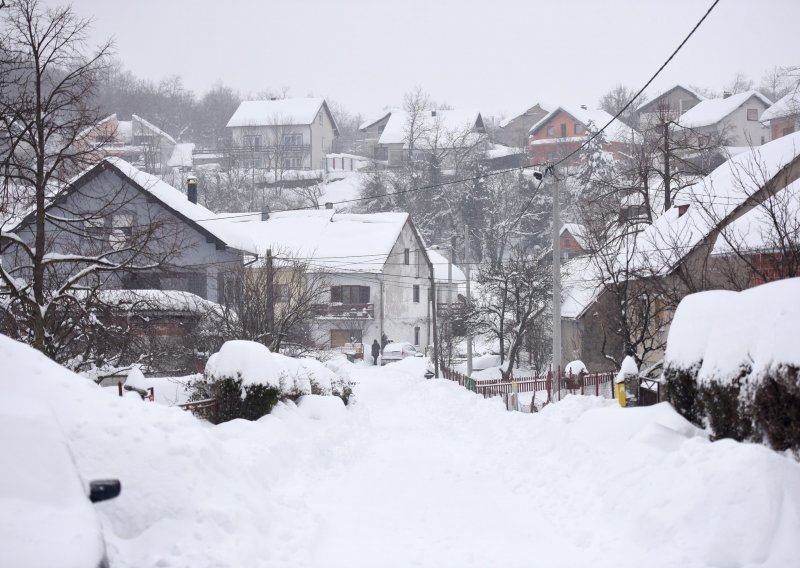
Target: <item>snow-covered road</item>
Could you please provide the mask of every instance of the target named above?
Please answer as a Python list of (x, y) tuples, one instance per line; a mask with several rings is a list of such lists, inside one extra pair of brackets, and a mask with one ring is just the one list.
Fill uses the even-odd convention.
[(13, 362), (11, 376), (0, 379), (0, 388), (50, 399), (67, 434), (81, 472), (89, 478), (99, 471), (123, 478), (123, 496), (99, 507), (114, 567), (241, 566), (362, 567), (666, 566), (794, 566), (800, 554), (800, 468), (796, 462), (760, 446), (723, 441), (712, 444), (666, 406), (625, 410), (604, 399), (572, 397), (535, 415), (506, 412), (498, 401), (485, 400), (445, 380), (422, 380), (423, 362), (408, 360), (382, 368), (356, 366), (350, 371), (359, 383), (356, 403), (346, 409), (284, 406), (257, 423), (237, 421), (212, 428), (176, 410), (110, 396), (0, 336), (0, 358)]

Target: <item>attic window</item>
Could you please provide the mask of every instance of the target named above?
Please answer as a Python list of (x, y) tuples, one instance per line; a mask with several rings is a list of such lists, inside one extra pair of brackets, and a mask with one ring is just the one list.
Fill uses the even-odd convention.
[(583, 125), (575, 123), (574, 127), (574, 131), (576, 135), (584, 134), (585, 130), (585, 129)]
[(554, 136), (555, 136), (555, 128), (554, 126), (551, 126), (547, 127), (547, 135), (551, 137)]
[(758, 109), (747, 109), (747, 120), (750, 121), (757, 121), (758, 119)]
[(684, 204), (682, 205), (678, 205), (678, 216), (680, 217), (684, 215), (688, 210), (689, 206), (688, 204)]
[(405, 265), (409, 265), (410, 263), (410, 249), (406, 248), (404, 250), (404, 263)]

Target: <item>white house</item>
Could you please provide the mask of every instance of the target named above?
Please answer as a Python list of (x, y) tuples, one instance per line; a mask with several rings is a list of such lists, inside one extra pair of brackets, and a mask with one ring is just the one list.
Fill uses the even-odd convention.
[(766, 97), (757, 91), (749, 91), (716, 99), (707, 99), (700, 102), (679, 117), (678, 124), (684, 127), (703, 132), (723, 134), (727, 140), (727, 145), (737, 147), (753, 145), (762, 145), (770, 140), (770, 132), (760, 121), (764, 111), (773, 103)]
[(457, 154), (476, 149), (484, 150), (487, 143), (483, 119), (480, 112), (472, 110), (426, 110), (413, 117), (403, 109), (390, 109), (359, 126), (366, 152), (372, 151), (371, 157), (391, 167), (399, 166), (408, 159), (409, 153), (419, 158), (434, 152), (445, 159), (445, 166), (449, 167)]
[(257, 101), (243, 101), (227, 123), (227, 128), (231, 129), (233, 154), (240, 156), (244, 167), (293, 170), (304, 169), (324, 170), (325, 166), (325, 156), (333, 151), (334, 140), (339, 134), (338, 127), (324, 98), (295, 98)]
[(329, 290), (327, 302), (315, 306), (314, 335), (320, 343), (336, 348), (350, 342), (370, 343), (385, 333), (392, 341), (405, 341), (423, 347), (432, 343), (431, 315), (429, 299), (432, 267), (421, 239), (407, 213), (341, 214), (329, 209), (273, 213), (260, 220), (243, 220), (238, 223), (254, 241), (262, 258), (270, 250), (279, 268), (282, 258), (300, 259), (306, 263), (309, 270), (324, 274)]

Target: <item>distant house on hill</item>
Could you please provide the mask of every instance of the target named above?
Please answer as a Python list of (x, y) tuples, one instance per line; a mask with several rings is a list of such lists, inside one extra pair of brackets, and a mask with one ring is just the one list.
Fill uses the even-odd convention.
[(341, 214), (329, 209), (321, 210), (270, 213), (260, 220), (243, 219), (235, 224), (253, 240), (262, 256), (269, 249), (275, 257), (276, 270), (280, 271), (282, 255), (302, 260), (309, 270), (323, 275), (327, 286), (326, 301), (313, 305), (314, 317), (312, 335), (319, 343), (335, 349), (347, 343), (370, 343), (385, 333), (391, 340), (409, 342), (422, 348), (432, 343), (431, 316), (429, 302), (432, 268), (423, 243), (407, 213)]
[(636, 112), (639, 118), (639, 129), (644, 130), (665, 121), (674, 121), (706, 98), (689, 88), (680, 85), (676, 85), (636, 108)]
[(681, 115), (677, 122), (680, 126), (691, 129), (702, 134), (721, 134), (728, 146), (740, 147), (753, 145), (757, 146), (768, 142), (770, 134), (768, 129), (760, 122), (763, 114), (772, 103), (767, 97), (757, 91), (749, 91), (733, 95), (727, 94), (722, 98), (703, 100)]
[(98, 160), (108, 157), (120, 158), (140, 169), (153, 174), (163, 174), (167, 172), (178, 144), (173, 137), (138, 115), (133, 114), (130, 121), (120, 121), (115, 113), (77, 135), (75, 144), (80, 148), (93, 149), (94, 158)]
[(565, 260), (586, 254), (590, 249), (586, 240), (585, 229), (583, 225), (573, 223), (563, 224), (560, 234), (560, 250), (561, 258)]
[(363, 144), (367, 152), (371, 149), (371, 158), (384, 164), (388, 167), (398, 167), (411, 158), (420, 159), (435, 155), (441, 159), (443, 167), (452, 167), (459, 158), (474, 151), (484, 151), (487, 144), (485, 126), (480, 112), (468, 110), (423, 110), (416, 116), (411, 116), (405, 110), (393, 109), (362, 123), (360, 128)]
[[(531, 164), (539, 164), (560, 159), (576, 149), (592, 134), (604, 126), (612, 120), (612, 115), (601, 109), (592, 110), (581, 107), (576, 108), (561, 106), (552, 111), (531, 127), (529, 131), (528, 151)], [(605, 149), (617, 160), (623, 148), (637, 139), (638, 135), (634, 130), (618, 120), (614, 120), (604, 132), (606, 142)], [(577, 161), (579, 157), (575, 156), (572, 161)]]
[(242, 167), (270, 170), (324, 170), (326, 161), (325, 156), (333, 151), (334, 140), (339, 134), (339, 129), (324, 98), (295, 98), (273, 100), (243, 101), (226, 124), (232, 134), (231, 154)]
[(537, 123), (555, 107), (541, 103), (537, 103), (523, 111), (512, 115), (499, 122), (498, 127), (493, 133), (493, 137), (495, 141), (505, 146), (517, 148), (527, 148), (528, 137), (528, 133), (532, 126)]
[(798, 85), (798, 89), (794, 89), (765, 110), (761, 117), (761, 121), (769, 126), (772, 141), (773, 140), (800, 130), (800, 89)]

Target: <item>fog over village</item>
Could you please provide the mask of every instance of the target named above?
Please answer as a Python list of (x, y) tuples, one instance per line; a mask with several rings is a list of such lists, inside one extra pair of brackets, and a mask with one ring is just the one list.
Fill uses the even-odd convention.
[(788, 567), (800, 564), (800, 111), (799, 3), (777, 0), (758, 5), (742, 0), (499, 2), (276, 2), (0, 0), (0, 534), (0, 565), (8, 568), (447, 566)]

